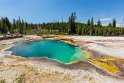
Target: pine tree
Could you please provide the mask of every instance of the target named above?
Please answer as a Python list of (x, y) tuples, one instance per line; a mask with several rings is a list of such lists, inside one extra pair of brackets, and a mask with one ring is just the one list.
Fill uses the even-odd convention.
[(97, 25), (98, 26), (100, 27), (101, 26), (101, 22), (102, 21), (98, 20)]
[(92, 16), (91, 22), (91, 26), (93, 29), (94, 21)]
[[(21, 21), (20, 16), (17, 22), (18, 25), (18, 30), (20, 35), (21, 34), (22, 35), (24, 33), (24, 27), (23, 27), (23, 23), (25, 22), (23, 20)], [(23, 21), (23, 22), (22, 21)]]
[(112, 23), (110, 23), (109, 22), (108, 27), (112, 27)]
[(11, 28), (11, 24), (8, 18), (7, 17), (3, 18), (2, 16), (1, 21), (1, 33), (5, 33), (4, 34), (8, 32), (8, 30), (9, 32)]
[(10, 30), (11, 26), (11, 24), (8, 18), (6, 16), (5, 18), (5, 23), (9, 30)]
[(79, 27), (78, 34), (79, 35), (83, 34), (82, 33), (82, 27)]
[(69, 34), (76, 34), (76, 28), (75, 21), (77, 17), (76, 18), (76, 13), (74, 11), (69, 18), (69, 22), (70, 28)]
[(116, 26), (116, 21), (117, 20), (113, 19), (112, 24), (113, 28), (117, 27)]
[(90, 26), (91, 25), (90, 20), (88, 18), (87, 25)]

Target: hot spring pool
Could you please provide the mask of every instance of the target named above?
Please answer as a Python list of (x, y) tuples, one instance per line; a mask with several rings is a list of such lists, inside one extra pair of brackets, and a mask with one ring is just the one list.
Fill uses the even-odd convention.
[(20, 56), (28, 58), (29, 57), (47, 57), (54, 60), (57, 60), (64, 63), (68, 63), (76, 61), (84, 60), (85, 58), (84, 54), (84, 50), (83, 50), (77, 46), (72, 45), (61, 41), (53, 40), (43, 40), (39, 41), (34, 41), (26, 42), (16, 43), (15, 46), (14, 46), (7, 50), (12, 51), (12, 55)]

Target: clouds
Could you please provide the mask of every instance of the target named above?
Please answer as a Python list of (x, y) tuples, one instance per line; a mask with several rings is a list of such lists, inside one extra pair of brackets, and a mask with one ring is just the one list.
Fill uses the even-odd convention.
[(101, 19), (99, 20), (101, 21), (110, 21), (114, 18), (103, 18)]

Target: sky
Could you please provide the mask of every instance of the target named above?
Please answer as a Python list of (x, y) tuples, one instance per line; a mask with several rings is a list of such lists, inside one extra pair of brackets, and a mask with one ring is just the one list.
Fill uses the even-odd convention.
[(26, 21), (30, 23), (37, 23), (50, 22), (61, 21), (63, 17), (63, 21), (68, 21), (68, 18), (72, 12), (76, 12), (77, 18), (77, 20), (75, 21), (86, 23), (89, 18), (93, 17), (95, 22), (99, 19), (101, 20), (103, 24), (107, 24), (109, 22), (114, 18), (117, 20), (118, 26), (124, 19), (124, 0), (0, 0), (0, 16), (4, 17), (7, 16), (11, 21), (13, 18), (18, 19), (18, 17), (20, 17), (24, 19)]

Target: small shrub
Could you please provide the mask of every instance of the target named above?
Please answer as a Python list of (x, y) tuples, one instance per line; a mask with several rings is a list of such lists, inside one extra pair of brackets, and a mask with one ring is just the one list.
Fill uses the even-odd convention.
[(5, 80), (4, 79), (0, 79), (0, 83), (5, 83)]

